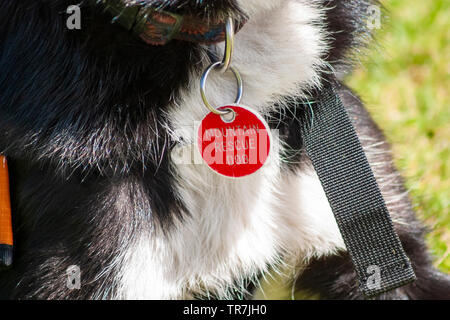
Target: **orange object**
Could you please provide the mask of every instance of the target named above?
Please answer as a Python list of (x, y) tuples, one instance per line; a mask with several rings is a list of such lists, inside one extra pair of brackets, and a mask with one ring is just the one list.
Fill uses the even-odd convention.
[(0, 245), (8, 245), (13, 246), (12, 220), (11, 219), (11, 207), (10, 198), (9, 181), (8, 168), (7, 161), (5, 156), (0, 155)]

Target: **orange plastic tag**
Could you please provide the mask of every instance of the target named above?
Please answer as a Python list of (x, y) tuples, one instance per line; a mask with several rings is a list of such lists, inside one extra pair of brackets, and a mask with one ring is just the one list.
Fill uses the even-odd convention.
[(13, 245), (12, 221), (11, 220), (11, 207), (10, 198), (9, 181), (8, 168), (7, 161), (5, 156), (0, 155), (0, 244)]

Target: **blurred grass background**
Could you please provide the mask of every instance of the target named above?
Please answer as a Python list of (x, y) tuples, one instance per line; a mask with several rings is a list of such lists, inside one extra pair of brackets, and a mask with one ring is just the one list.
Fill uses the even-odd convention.
[(378, 36), (379, 42), (378, 50), (371, 50), (369, 55), (358, 70), (347, 79), (347, 83), (362, 97), (375, 120), (383, 130), (391, 143), (396, 164), (404, 176), (418, 215), (431, 230), (427, 240), (435, 257), (435, 265), (445, 272), (450, 273), (450, 217), (449, 213), (450, 201), (450, 95), (450, 0), (411, 1), (405, 0), (387, 0), (383, 2), (389, 12), (389, 17)]
[[(434, 258), (434, 265), (444, 272), (450, 273), (450, 217), (449, 213), (450, 201), (450, 95), (450, 0), (413, 1), (409, 0), (386, 0), (382, 2), (388, 11), (389, 18), (384, 20), (377, 37), (378, 47), (372, 48), (361, 62), (360, 67), (346, 80), (347, 84), (359, 94), (391, 144), (396, 164), (406, 180), (406, 184), (418, 215), (431, 231), (426, 238)], [(267, 299), (302, 299), (315, 298), (292, 292), (282, 279), (276, 277), (263, 284), (263, 290), (258, 293), (256, 298)]]

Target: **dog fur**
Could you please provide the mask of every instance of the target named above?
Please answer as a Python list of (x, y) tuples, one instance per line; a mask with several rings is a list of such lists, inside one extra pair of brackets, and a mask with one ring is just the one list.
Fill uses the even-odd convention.
[[(198, 13), (207, 16), (229, 15), (249, 21), (237, 35), (233, 65), (239, 69), (245, 81), (245, 92), (242, 103), (259, 111), (268, 121), (275, 135), (275, 149), (267, 165), (257, 173), (244, 179), (231, 180), (220, 177), (201, 164), (178, 164), (173, 158), (180, 150), (191, 148), (194, 141), (194, 125), (206, 115), (199, 93), (200, 74), (223, 49), (223, 44), (208, 46), (174, 41), (160, 48), (146, 45), (118, 26), (99, 7), (82, 2), (82, 30), (68, 30), (65, 25), (68, 0), (3, 0), (0, 7), (0, 151), (9, 157), (15, 240), (15, 263), (13, 268), (0, 274), (0, 298), (75, 299), (141, 299), (228, 298), (250, 294), (252, 284), (271, 269), (296, 265), (299, 275), (294, 281), (297, 287), (325, 298), (348, 299), (363, 298), (356, 285), (356, 276), (322, 187), (301, 146), (300, 121), (303, 111), (290, 104), (291, 98), (319, 95), (324, 82), (333, 82), (350, 114), (393, 218), (394, 224), (418, 277), (415, 283), (382, 295), (379, 299), (405, 299), (450, 298), (450, 279), (432, 268), (423, 239), (424, 229), (415, 218), (401, 179), (392, 164), (387, 143), (355, 94), (339, 82), (340, 77), (351, 70), (353, 53), (371, 38), (366, 21), (368, 7), (377, 3), (369, 0), (246, 0), (160, 1), (169, 10)], [(210, 99), (215, 106), (230, 102), (235, 90), (233, 77), (212, 74), (208, 84)], [(66, 269), (72, 265), (80, 266), (82, 286), (78, 291), (66, 287)]]

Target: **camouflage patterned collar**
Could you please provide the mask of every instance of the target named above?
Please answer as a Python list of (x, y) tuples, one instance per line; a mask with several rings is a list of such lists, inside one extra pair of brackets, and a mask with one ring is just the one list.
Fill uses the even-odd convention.
[[(113, 22), (118, 23), (123, 27), (132, 32), (145, 42), (151, 45), (164, 45), (173, 40), (179, 40), (199, 43), (204, 44), (211, 44), (221, 42), (225, 40), (225, 21), (213, 22), (206, 22), (193, 16), (176, 14), (166, 11), (142, 5), (140, 1), (129, 2), (127, 3), (122, 0), (94, 0), (97, 4), (102, 3), (106, 12), (110, 13), (113, 17)], [(236, 23), (236, 32), (238, 32), (246, 22)]]

